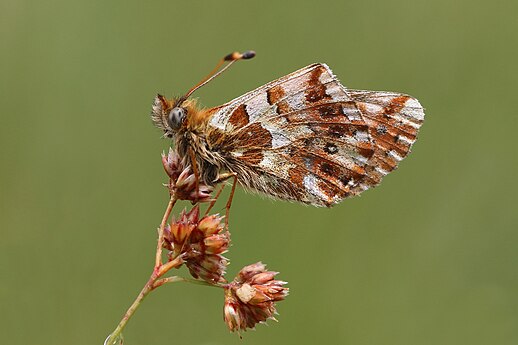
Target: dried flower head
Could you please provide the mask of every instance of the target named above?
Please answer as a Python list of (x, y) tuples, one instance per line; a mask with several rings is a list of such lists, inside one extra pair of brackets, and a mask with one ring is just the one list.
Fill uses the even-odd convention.
[(288, 294), (288, 288), (283, 287), (286, 282), (273, 279), (278, 272), (266, 271), (266, 266), (260, 262), (254, 264), (244, 267), (238, 274), (234, 280), (225, 287), (225, 296), (224, 319), (228, 327), (231, 331), (244, 331), (249, 328), (253, 329), (257, 323), (262, 323), (269, 319), (275, 320), (273, 315), (276, 314), (275, 302), (283, 300)]
[(168, 186), (171, 194), (175, 194), (178, 200), (190, 200), (193, 204), (197, 202), (206, 202), (211, 200), (211, 194), (213, 190), (213, 187), (199, 182), (198, 188), (196, 188), (196, 177), (192, 171), (190, 164), (187, 164), (185, 159), (181, 159), (177, 151), (170, 148), (168, 154), (162, 153), (162, 161), (164, 168), (170, 179)]
[(230, 240), (230, 236), (228, 232), (223, 229), (222, 218), (217, 215), (209, 215), (199, 219), (199, 208), (197, 204), (192, 210), (187, 213), (183, 211), (178, 220), (172, 220), (171, 224), (164, 229), (164, 247), (170, 250), (170, 256), (175, 257), (180, 256), (188, 268), (193, 277), (202, 279), (213, 284), (225, 281), (223, 277), (228, 263), (227, 259), (221, 255), (227, 251)]

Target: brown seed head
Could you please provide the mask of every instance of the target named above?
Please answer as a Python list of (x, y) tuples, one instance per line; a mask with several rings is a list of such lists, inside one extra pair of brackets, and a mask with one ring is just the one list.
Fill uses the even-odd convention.
[(253, 329), (257, 323), (262, 323), (269, 319), (275, 319), (273, 315), (276, 314), (275, 302), (283, 300), (288, 295), (288, 288), (282, 287), (287, 283), (279, 280), (274, 280), (274, 276), (278, 273), (271, 271), (266, 271), (266, 266), (259, 262), (254, 264), (244, 267), (233, 281), (225, 287), (225, 295), (224, 318), (226, 324), (231, 331), (244, 331), (249, 328)]
[(230, 241), (230, 236), (228, 232), (224, 231), (224, 227), (222, 223), (222, 218), (217, 215), (210, 215), (199, 219), (199, 208), (197, 204), (191, 211), (187, 213), (183, 211), (178, 220), (174, 220), (164, 229), (164, 247), (171, 251), (171, 255), (177, 256), (181, 256), (193, 277), (202, 279), (213, 284), (225, 282), (223, 276), (225, 272), (228, 260), (221, 255), (227, 251)]

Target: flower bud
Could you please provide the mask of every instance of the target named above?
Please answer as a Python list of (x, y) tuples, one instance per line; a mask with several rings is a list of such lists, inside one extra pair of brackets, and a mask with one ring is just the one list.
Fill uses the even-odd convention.
[(211, 194), (213, 190), (213, 187), (205, 184), (194, 174), (191, 167), (185, 159), (181, 159), (180, 156), (176, 150), (170, 149), (167, 155), (163, 153), (162, 156), (162, 163), (165, 171), (169, 177), (169, 184), (167, 185), (170, 191), (170, 194), (175, 196), (178, 200), (189, 200), (194, 204), (198, 202), (206, 202), (211, 200)]

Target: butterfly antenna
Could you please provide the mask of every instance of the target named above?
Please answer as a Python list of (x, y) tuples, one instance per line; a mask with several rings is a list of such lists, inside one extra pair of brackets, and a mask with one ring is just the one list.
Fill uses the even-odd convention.
[[(236, 52), (229, 54), (219, 61), (215, 68), (203, 79), (197, 84), (193, 87), (181, 98), (179, 104), (185, 100), (189, 97), (198, 89), (208, 83), (215, 78), (221, 74), (227, 69), (235, 62), (239, 60), (245, 60), (253, 58), (256, 54), (255, 51), (250, 50), (242, 53)], [(224, 67), (221, 66), (228, 62)]]

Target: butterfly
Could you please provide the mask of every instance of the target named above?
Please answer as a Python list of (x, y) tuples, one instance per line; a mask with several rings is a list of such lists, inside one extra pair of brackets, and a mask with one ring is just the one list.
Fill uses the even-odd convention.
[(246, 189), (278, 199), (329, 207), (379, 184), (383, 177), (395, 169), (401, 160), (408, 155), (424, 119), (424, 110), (417, 99), (401, 93), (380, 91), (352, 90), (343, 86), (325, 63), (315, 63), (264, 85), (225, 104), (212, 108), (203, 108), (190, 96), (197, 89), (219, 75), (235, 61), (249, 59), (255, 56), (255, 51), (235, 52), (223, 58), (213, 72), (183, 96), (170, 99), (157, 95), (154, 101), (151, 116), (154, 124), (164, 132), (164, 136), (172, 139), (181, 156), (189, 157), (202, 183), (213, 185), (229, 178), (234, 178), (234, 190), (236, 181)]

